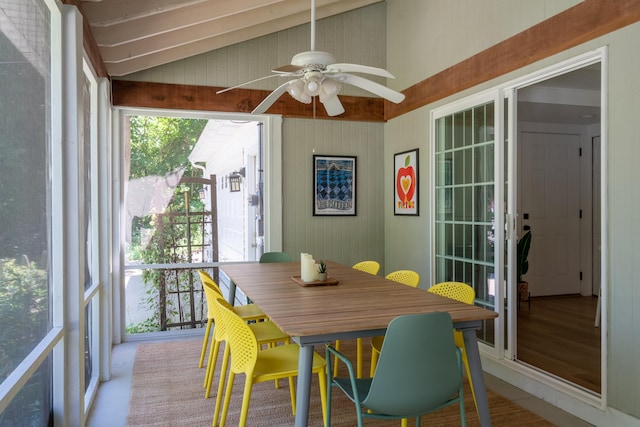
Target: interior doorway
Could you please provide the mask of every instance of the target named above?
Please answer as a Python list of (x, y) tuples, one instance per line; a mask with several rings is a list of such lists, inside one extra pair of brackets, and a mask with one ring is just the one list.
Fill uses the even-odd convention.
[[(531, 246), (528, 259), (529, 269), (524, 278), (529, 284), (531, 303), (522, 305), (517, 314), (516, 359), (595, 393), (601, 393), (601, 364), (600, 331), (596, 323), (596, 306), (600, 285), (600, 182), (601, 64), (597, 62), (517, 89), (517, 179), (517, 208), (516, 231), (519, 236), (525, 227), (531, 230)], [(570, 319), (558, 320), (570, 312), (584, 320), (578, 330), (570, 329), (578, 324)], [(577, 366), (583, 374), (576, 374)]]

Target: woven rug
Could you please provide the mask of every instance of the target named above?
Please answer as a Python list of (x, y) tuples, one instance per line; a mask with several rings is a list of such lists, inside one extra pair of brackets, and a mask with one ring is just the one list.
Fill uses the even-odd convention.
[[(136, 353), (127, 423), (127, 427), (158, 426), (175, 427), (179, 426), (202, 427), (211, 426), (214, 409), (220, 361), (217, 366), (211, 398), (205, 400), (203, 384), (205, 368), (197, 368), (200, 355), (201, 340), (168, 342), (139, 344)], [(263, 427), (294, 426), (287, 380), (280, 380), (280, 387), (276, 389), (273, 382), (260, 383), (254, 386), (251, 399), (247, 425)], [(552, 424), (492, 391), (487, 390), (493, 426), (554, 426)], [(332, 397), (332, 427), (350, 427), (356, 425), (355, 406), (341, 392), (335, 390)], [(460, 426), (459, 406), (453, 405), (447, 408), (423, 417), (421, 424), (425, 426)], [(238, 376), (235, 383), (226, 425), (235, 427), (238, 423), (245, 376)], [(311, 392), (309, 426), (323, 426), (317, 378), (315, 374)], [(478, 426), (479, 424), (469, 386), (465, 384), (465, 404), (468, 426)], [(365, 420), (365, 426), (400, 426), (400, 421)], [(355, 355), (355, 344), (343, 340), (341, 349), (349, 356)], [(413, 419), (408, 424), (414, 425)]]

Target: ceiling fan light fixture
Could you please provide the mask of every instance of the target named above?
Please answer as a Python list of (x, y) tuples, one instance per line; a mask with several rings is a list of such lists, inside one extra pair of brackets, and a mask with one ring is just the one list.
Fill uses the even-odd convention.
[(321, 91), (319, 95), (321, 102), (324, 102), (329, 99), (337, 95), (341, 87), (341, 84), (330, 78), (325, 78), (322, 83)]
[(304, 92), (311, 97), (319, 95), (322, 87), (321, 83), (321, 79), (315, 76), (314, 76), (307, 79), (304, 86)]
[(296, 100), (303, 103), (307, 104), (311, 102), (311, 96), (305, 92), (305, 83), (300, 79), (295, 79), (297, 80), (290, 81), (286, 88), (287, 92)]

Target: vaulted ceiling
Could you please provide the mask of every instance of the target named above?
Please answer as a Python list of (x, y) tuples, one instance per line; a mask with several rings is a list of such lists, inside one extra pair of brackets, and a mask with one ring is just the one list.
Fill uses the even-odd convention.
[[(122, 76), (283, 30), (310, 22), (311, 14), (311, 0), (68, 0), (64, 2), (77, 4), (84, 17), (109, 76)], [(322, 19), (384, 0), (316, 0), (316, 19)]]

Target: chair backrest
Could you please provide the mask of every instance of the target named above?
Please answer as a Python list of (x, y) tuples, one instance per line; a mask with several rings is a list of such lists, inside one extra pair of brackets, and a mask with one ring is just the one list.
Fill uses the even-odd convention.
[(385, 278), (391, 280), (413, 287), (417, 287), (419, 284), (420, 277), (418, 273), (414, 271), (410, 270), (397, 270), (386, 275)]
[(258, 356), (259, 347), (255, 335), (246, 322), (241, 319), (233, 310), (232, 306), (223, 298), (217, 298), (216, 303), (220, 311), (225, 330), (227, 343), (230, 347), (231, 353), (231, 365), (230, 369), (236, 374), (243, 373), (248, 376), (252, 376), (253, 372)]
[(213, 278), (204, 270), (199, 268), (198, 273), (201, 280), (202, 281), (209, 281), (214, 282)]
[(373, 411), (393, 415), (409, 415), (423, 413), (435, 408), (444, 403), (458, 392), (462, 379), (462, 373), (458, 353), (453, 336), (453, 325), (450, 315), (443, 312), (399, 316), (391, 321), (387, 330), (369, 393), (362, 404)]
[(215, 300), (219, 297), (223, 297), (223, 296), (219, 288), (215, 282), (206, 272), (202, 270), (198, 270), (205, 294), (205, 298), (207, 303), (207, 313), (208, 318), (215, 318), (214, 314), (214, 310)]
[(261, 255), (259, 262), (262, 263), (266, 263), (287, 262), (291, 262), (291, 257), (287, 253), (283, 252), (266, 252)]
[(352, 268), (368, 273), (373, 275), (377, 275), (380, 269), (380, 264), (376, 261), (370, 260), (366, 260), (368, 261), (362, 261), (355, 264), (354, 264)]
[(473, 304), (475, 300), (475, 290), (470, 285), (460, 282), (441, 282), (430, 287), (427, 291), (461, 302), (468, 304)]

